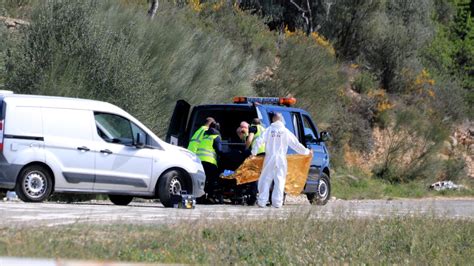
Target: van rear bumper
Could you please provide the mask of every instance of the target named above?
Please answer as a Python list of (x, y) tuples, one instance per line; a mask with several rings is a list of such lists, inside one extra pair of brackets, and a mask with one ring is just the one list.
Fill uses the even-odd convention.
[(205, 194), (204, 189), (205, 182), (206, 176), (205, 178), (205, 173), (201, 171), (196, 172), (198, 173), (190, 173), (193, 185), (193, 195), (196, 197), (200, 197), (204, 195)]
[(13, 189), (15, 186), (17, 177), (22, 168), (22, 165), (9, 164), (9, 163), (4, 160), (3, 156), (0, 155), (0, 188)]

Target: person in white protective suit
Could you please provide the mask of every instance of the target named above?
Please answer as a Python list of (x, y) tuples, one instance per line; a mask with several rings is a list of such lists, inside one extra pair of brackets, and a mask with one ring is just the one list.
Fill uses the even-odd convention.
[(256, 141), (257, 142), (252, 149), (252, 159), (257, 153), (260, 145), (265, 144), (265, 157), (262, 171), (258, 181), (258, 198), (257, 203), (259, 207), (265, 207), (269, 197), (269, 191), (273, 180), (274, 183), (272, 198), (272, 206), (278, 208), (282, 207), (287, 171), (287, 152), (289, 147), (296, 151), (297, 153), (306, 155), (313, 152), (300, 144), (296, 136), (285, 127), (283, 117), (281, 113), (275, 113), (272, 119), (272, 123)]

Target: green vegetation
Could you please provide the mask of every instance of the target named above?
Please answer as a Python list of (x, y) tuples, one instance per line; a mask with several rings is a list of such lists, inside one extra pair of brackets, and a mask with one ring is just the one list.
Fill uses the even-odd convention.
[(168, 120), (176, 99), (184, 98), (194, 104), (202, 102), (223, 102), (235, 95), (244, 94), (254, 94), (250, 82), (250, 76), (256, 71), (257, 63), (251, 56), (242, 56), (242, 49), (229, 40), (198, 27), (194, 27), (198, 20), (190, 10), (181, 10), (177, 12), (173, 7), (150, 22), (141, 10), (129, 7), (125, 8), (112, 2), (80, 1), (69, 3), (61, 1), (40, 2), (31, 15), (31, 26), (21, 31), (21, 38), (11, 40), (11, 54), (7, 59), (8, 73), (5, 86), (19, 93), (27, 93), (78, 97), (104, 100), (118, 105), (132, 113), (161, 135), (166, 131)]
[(335, 57), (324, 47), (317, 44), (315, 40), (297, 32), (296, 34), (288, 33), (284, 36), (285, 40), (281, 45), (277, 59), (278, 66), (272, 73), (271, 78), (264, 74), (256, 79), (254, 83), (258, 93), (263, 96), (286, 96), (290, 95), (296, 97), (299, 101), (299, 107), (304, 108), (309, 111), (316, 114), (320, 121), (331, 121), (339, 107), (334, 105), (338, 96), (335, 92), (343, 85), (344, 80), (343, 76), (339, 73), (338, 65)]
[(407, 217), (384, 219), (358, 219), (314, 220), (303, 214), (298, 214), (287, 220), (266, 219), (262, 221), (195, 222), (156, 226), (134, 225), (74, 225), (51, 228), (10, 228), (0, 230), (0, 256), (51, 257), (73, 259), (113, 260), (146, 262), (208, 264), (312, 264), (316, 263), (421, 264), (470, 264), (474, 259), (474, 247), (472, 241), (474, 234), (474, 223), (469, 220), (455, 220), (424, 217)]
[[(344, 171), (338, 172), (332, 177), (332, 195), (338, 199), (350, 200), (355, 199), (384, 199), (407, 198), (440, 197), (438, 196), (449, 197), (474, 197), (474, 190), (468, 189), (436, 191), (427, 189), (434, 181), (430, 178), (420, 180), (402, 183), (391, 183), (385, 180), (378, 178), (369, 177), (357, 170), (351, 169), (344, 169)], [(474, 181), (467, 179), (462, 179), (458, 184), (471, 189), (474, 185)]]

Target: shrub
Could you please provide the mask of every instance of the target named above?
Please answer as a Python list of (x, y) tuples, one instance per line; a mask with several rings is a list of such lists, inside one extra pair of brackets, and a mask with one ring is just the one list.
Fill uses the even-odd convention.
[[(211, 1), (206, 1), (199, 10), (194, 10), (195, 15), (200, 19), (192, 20), (204, 29), (204, 30), (219, 34), (242, 48), (245, 53), (251, 55), (264, 64), (270, 64), (272, 57), (276, 51), (276, 36), (275, 32), (269, 31), (268, 28), (259, 17), (251, 14), (251, 11), (242, 10), (236, 6), (232, 5), (228, 2), (225, 3), (221, 0), (215, 0)], [(193, 1), (190, 1), (190, 5), (192, 6)]]
[(7, 30), (3, 27), (0, 26), (0, 90), (4, 89), (4, 84), (6, 76), (5, 62), (6, 58), (7, 46), (6, 42), (7, 36)]
[(125, 8), (113, 1), (99, 1), (85, 0), (70, 2), (55, 0), (40, 3), (33, 9), (31, 26), (22, 30), (21, 37), (17, 42), (12, 34), (9, 39), (10, 55), (7, 59), (7, 73), (6, 86), (15, 92), (89, 98), (107, 101), (116, 104), (130, 112), (160, 135), (164, 135), (175, 100), (184, 99), (193, 104), (204, 102), (211, 103), (226, 101), (236, 94), (253, 94), (250, 78), (257, 68), (257, 62), (243, 52), (242, 48), (235, 45), (230, 41), (216, 34), (205, 33), (200, 27), (190, 27), (199, 24), (188, 8), (180, 9), (164, 4), (152, 22), (147, 18), (144, 10)]
[(138, 44), (129, 41), (132, 31), (130, 26), (118, 31), (106, 26), (105, 21), (96, 20), (96, 15), (102, 7), (95, 2), (80, 1), (72, 3), (66, 3), (62, 1), (49, 1), (40, 4), (33, 10), (31, 25), (22, 31), (22, 38), (19, 42), (18, 49), (12, 49), (12, 54), (8, 62), (8, 68), (7, 87), (19, 93), (39, 94), (80, 97), (104, 100), (115, 103), (132, 112), (136, 113), (139, 99), (151, 86), (150, 79), (141, 72), (142, 61), (138, 49)]
[(441, 77), (437, 79), (437, 85), (433, 87), (434, 95), (434, 99), (432, 99), (432, 108), (438, 112), (440, 117), (451, 122), (459, 121), (466, 117), (469, 117), (469, 113), (467, 116), (466, 114), (472, 106), (471, 107), (467, 106), (467, 103), (465, 99), (466, 91), (462, 89), (456, 81), (451, 80), (447, 77)]
[(363, 116), (359, 113), (350, 111), (343, 106), (342, 108), (336, 109), (335, 113), (329, 122), (329, 127), (327, 130), (332, 134), (332, 140), (327, 143), (331, 153), (331, 164), (336, 167), (343, 167), (347, 164), (344, 160), (344, 147), (347, 143), (353, 150), (364, 152), (369, 152), (373, 147), (373, 142), (371, 126), (369, 121), (363, 118)]
[(353, 90), (359, 93), (366, 94), (372, 89), (374, 89), (377, 87), (377, 83), (374, 77), (371, 73), (367, 71), (363, 71), (358, 75), (357, 76), (352, 84), (352, 86)]
[(453, 157), (443, 162), (442, 167), (439, 178), (441, 180), (446, 180), (457, 181), (461, 178), (465, 177), (467, 173), (466, 163), (462, 157)]
[(375, 166), (373, 172), (377, 176), (391, 182), (406, 182), (421, 178), (425, 178), (434, 176), (438, 173), (440, 163), (436, 156), (441, 145), (448, 134), (445, 126), (438, 120), (434, 117), (423, 114), (422, 111), (414, 108), (407, 108), (397, 112), (394, 124), (391, 128), (386, 129), (387, 138), (386, 149), (381, 159), (380, 163)]
[(367, 42), (370, 42), (370, 31), (374, 16), (383, 11), (383, 1), (379, 0), (371, 1), (361, 1), (343, 0), (329, 4), (317, 3), (315, 20), (315, 24), (320, 25), (322, 34), (326, 36), (333, 41), (338, 55), (342, 59), (354, 60), (358, 58)]
[(342, 59), (355, 60), (364, 65), (368, 66), (381, 82), (384, 89), (390, 92), (402, 92), (410, 78), (404, 75), (405, 72), (421, 68), (421, 63), (418, 56), (420, 50), (431, 38), (434, 26), (430, 16), (433, 12), (433, 0), (411, 1), (407, 0), (399, 1), (384, 1), (380, 0), (370, 1), (361, 1), (341, 0), (330, 4), (319, 2), (313, 4), (314, 18), (313, 24), (320, 26), (320, 32), (334, 43), (338, 57)]
[(277, 61), (277, 65), (270, 75), (263, 79), (257, 79), (254, 84), (259, 95), (266, 96), (283, 96), (292, 95), (298, 99), (298, 106), (307, 110), (311, 113), (318, 123), (327, 122), (331, 119), (337, 106), (334, 104), (344, 80), (342, 74), (339, 73), (339, 67), (333, 55), (330, 54), (327, 49), (317, 44), (312, 38), (297, 34), (293, 36), (285, 37), (279, 51), (280, 56)]
[(31, 0), (0, 0), (0, 16), (6, 16), (13, 17), (17, 18), (22, 17), (29, 13), (29, 6), (34, 2)]

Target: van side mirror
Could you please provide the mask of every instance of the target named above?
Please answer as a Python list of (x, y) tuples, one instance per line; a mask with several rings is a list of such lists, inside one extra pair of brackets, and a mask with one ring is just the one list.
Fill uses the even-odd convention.
[(306, 134), (304, 140), (305, 138), (305, 143), (316, 143), (317, 141), (313, 136), (312, 134)]
[(332, 140), (331, 139), (331, 137), (329, 133), (325, 131), (322, 131), (320, 134), (320, 141), (324, 142)]
[(142, 142), (141, 138), (141, 134), (139, 133), (137, 133), (136, 136), (135, 143), (134, 141), (134, 146), (137, 148), (144, 148), (145, 146), (146, 145)]

